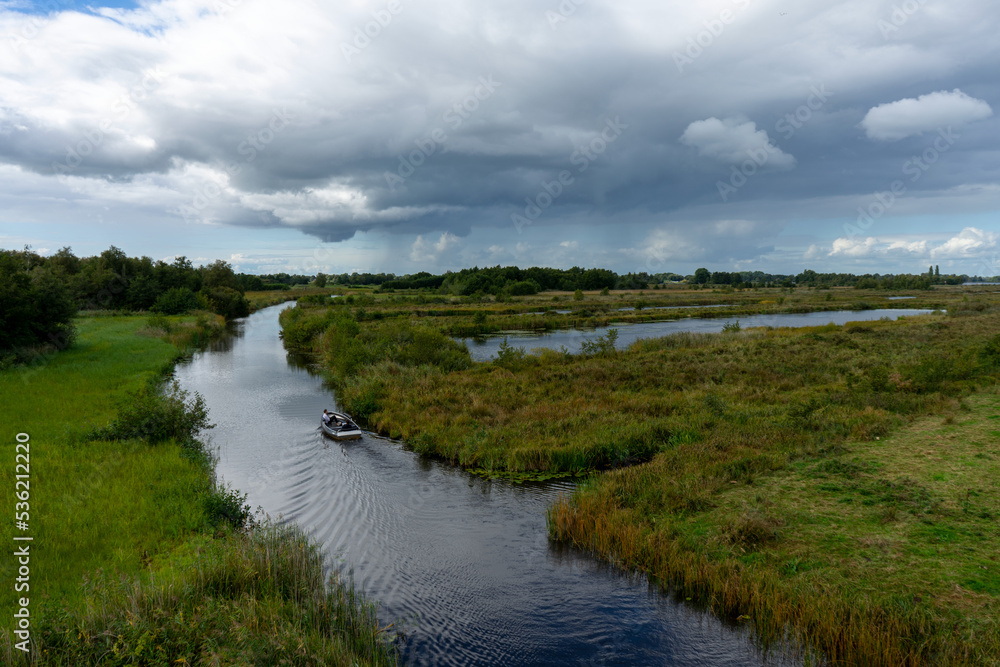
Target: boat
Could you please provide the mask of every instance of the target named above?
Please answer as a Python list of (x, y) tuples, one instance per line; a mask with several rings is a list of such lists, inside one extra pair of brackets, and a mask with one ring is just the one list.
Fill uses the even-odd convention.
[(321, 421), (321, 427), (324, 433), (328, 436), (338, 440), (345, 440), (361, 438), (364, 432), (357, 425), (349, 415), (332, 411), (327, 411), (331, 418), (329, 423)]

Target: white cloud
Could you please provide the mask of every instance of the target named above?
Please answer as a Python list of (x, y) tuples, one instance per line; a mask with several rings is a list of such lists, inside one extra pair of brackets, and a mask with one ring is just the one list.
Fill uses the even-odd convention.
[(698, 149), (699, 154), (728, 164), (738, 164), (751, 159), (759, 166), (764, 165), (785, 169), (793, 167), (796, 161), (794, 157), (772, 144), (766, 130), (758, 130), (755, 123), (751, 121), (740, 121), (732, 118), (720, 119), (712, 117), (690, 123), (680, 138), (681, 143)]
[(980, 256), (997, 250), (1000, 239), (1000, 234), (971, 227), (967, 227), (960, 233), (934, 249), (931, 254), (933, 258), (959, 259)]
[(920, 255), (926, 254), (928, 248), (928, 244), (927, 240), (913, 241), (898, 240), (890, 243), (887, 248), (888, 252), (898, 251), (902, 253), (910, 253)]
[(909, 136), (992, 117), (993, 112), (989, 104), (983, 100), (974, 98), (956, 88), (953, 92), (939, 91), (913, 98), (907, 98), (874, 107), (868, 111), (861, 124), (869, 138), (884, 141), (898, 140)]
[(1000, 233), (991, 232), (968, 226), (958, 234), (944, 240), (914, 239), (909, 235), (903, 236), (869, 237), (843, 237), (835, 240), (828, 255), (832, 257), (856, 258), (875, 257), (883, 259), (894, 257), (899, 258), (924, 258), (929, 260), (950, 259), (964, 259), (982, 257), (997, 251), (1000, 246)]
[(410, 260), (416, 263), (436, 263), (441, 256), (456, 246), (459, 242), (459, 238), (449, 232), (441, 233), (441, 235), (437, 242), (431, 242), (424, 239), (422, 235), (418, 235), (412, 245), (410, 255)]
[(580, 246), (578, 241), (562, 241), (559, 245), (566, 249), (576, 249)]
[(872, 237), (863, 238), (853, 237), (839, 238), (833, 242), (832, 249), (829, 255), (834, 257), (839, 256), (854, 258), (866, 257), (877, 251), (878, 247), (878, 242), (876, 238)]

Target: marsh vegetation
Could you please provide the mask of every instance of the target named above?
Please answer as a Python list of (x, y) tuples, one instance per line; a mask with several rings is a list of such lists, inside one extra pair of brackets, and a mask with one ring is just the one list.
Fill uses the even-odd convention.
[[(336, 385), (342, 405), (380, 432), (403, 439), (416, 450), (492, 475), (524, 476), (603, 471), (550, 510), (550, 531), (623, 567), (648, 571), (726, 616), (753, 624), (763, 642), (794, 638), (841, 664), (989, 664), (1000, 655), (996, 584), (989, 555), (1000, 552), (1000, 534), (991, 518), (997, 513), (995, 446), (981, 426), (998, 412), (993, 387), (1000, 371), (999, 301), (993, 292), (940, 288), (900, 294), (853, 289), (676, 291), (537, 296), (504, 302), (423, 295), (377, 295), (361, 290), (324, 306), (304, 304), (281, 315), (286, 345), (311, 352)], [(721, 334), (678, 334), (617, 349), (605, 339), (578, 354), (547, 350), (532, 354), (507, 346), (490, 363), (472, 363), (449, 337), (474, 329), (481, 333), (552, 326), (583, 326), (631, 318), (689, 316), (654, 306), (734, 304), (711, 313), (735, 319), (744, 313), (890, 307), (888, 296), (914, 296), (909, 305), (940, 311), (909, 319), (787, 329), (733, 327)], [(935, 447), (949, 468), (923, 476), (911, 467), (913, 428), (922, 433), (943, 422), (965, 431)], [(549, 303), (571, 313), (549, 315)], [(949, 444), (966, 437), (975, 445)]]

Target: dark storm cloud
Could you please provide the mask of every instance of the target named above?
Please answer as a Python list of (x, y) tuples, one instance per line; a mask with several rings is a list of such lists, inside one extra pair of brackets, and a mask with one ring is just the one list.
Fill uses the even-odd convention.
[[(708, 254), (715, 238), (718, 257), (753, 257), (772, 249), (781, 224), (744, 227), (754, 238), (729, 235), (716, 222), (748, 219), (763, 209), (781, 211), (780, 219), (811, 214), (816, 200), (862, 198), (904, 176), (907, 162), (934, 149), (939, 128), (951, 141), (909, 186), (911, 192), (946, 190), (984, 181), (996, 184), (997, 117), (985, 113), (1000, 101), (995, 34), (1000, 20), (985, 1), (966, 0), (943, 7), (923, 2), (803, 2), (787, 7), (745, 0), (698, 3), (512, 2), (496, 7), (449, 3), (378, 3), (323, 9), (302, 3), (285, 3), (280, 10), (252, 0), (227, 12), (204, 11), (213, 4), (174, 0), (105, 19), (67, 15), (52, 16), (33, 39), (13, 46), (17, 61), (1, 70), (6, 83), (0, 96), (0, 160), (39, 173), (118, 179), (153, 175), (173, 215), (245, 226), (291, 226), (326, 242), (347, 239), (358, 231), (451, 232), (461, 236), (477, 225), (553, 224), (568, 220), (598, 227), (623, 218)], [(905, 124), (906, 101), (957, 89), (965, 108), (942, 106), (922, 135)], [(18, 34), (24, 19), (3, 15), (9, 33)], [(704, 220), (701, 232), (687, 227), (691, 220)], [(737, 238), (746, 251), (729, 246)]]

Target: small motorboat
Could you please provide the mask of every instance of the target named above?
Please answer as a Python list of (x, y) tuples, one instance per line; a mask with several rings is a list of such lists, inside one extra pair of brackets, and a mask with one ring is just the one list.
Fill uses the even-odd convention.
[(328, 436), (338, 440), (344, 440), (362, 438), (363, 432), (351, 418), (349, 415), (332, 411), (326, 411), (329, 418), (329, 422), (321, 420), (321, 426), (324, 433)]

